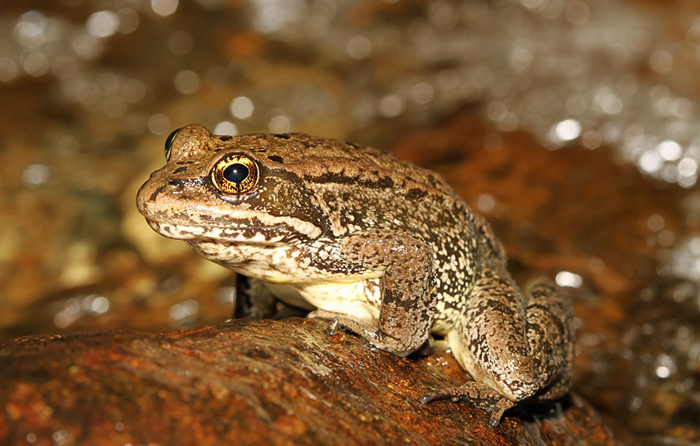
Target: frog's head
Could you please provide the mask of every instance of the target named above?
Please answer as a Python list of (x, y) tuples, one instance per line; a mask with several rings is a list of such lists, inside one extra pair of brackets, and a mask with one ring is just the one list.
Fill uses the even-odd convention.
[(185, 240), (194, 245), (213, 242), (282, 245), (294, 240), (311, 240), (320, 237), (326, 230), (328, 224), (314, 196), (290, 167), (303, 156), (303, 146), (294, 140), (298, 135), (274, 135), (258, 134), (238, 136), (219, 136), (210, 134), (203, 126), (189, 125), (173, 132), (167, 139), (165, 146), (167, 164), (153, 174), (138, 192), (137, 206), (154, 230), (167, 237)]

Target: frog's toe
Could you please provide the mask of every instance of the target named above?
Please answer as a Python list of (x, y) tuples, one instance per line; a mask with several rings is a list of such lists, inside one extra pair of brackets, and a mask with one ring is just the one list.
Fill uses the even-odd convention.
[(321, 319), (330, 320), (330, 323), (326, 330), (327, 333), (332, 336), (336, 334), (341, 325), (336, 313), (334, 313), (322, 310), (316, 310), (311, 312), (307, 316), (308, 318), (317, 319)]
[(436, 392), (426, 393), (419, 398), (419, 401), (424, 404), (440, 399), (448, 399), (453, 402), (466, 401), (490, 414), (489, 421), (490, 426), (495, 427), (499, 425), (505, 411), (515, 406), (517, 403), (499, 394), (494, 390), (483, 384), (478, 383), (474, 381), (469, 381), (462, 386), (450, 388), (442, 389)]
[[(426, 404), (434, 400), (439, 399), (439, 395), (435, 394), (423, 394), (423, 395), (419, 397), (419, 401), (423, 404)], [(456, 401), (452, 400), (455, 402), (458, 402)]]
[(497, 427), (500, 423), (503, 416), (506, 410), (514, 406), (516, 404), (509, 400), (505, 399), (500, 401), (494, 406), (492, 406), (490, 411), (486, 411), (490, 413), (489, 425), (493, 427)]
[(495, 413), (493, 413), (490, 418), (489, 420), (489, 424), (491, 427), (495, 427), (499, 426), (501, 421), (502, 415), (502, 413), (499, 415)]
[(419, 400), (422, 404), (426, 404), (433, 401), (441, 399), (449, 399), (453, 402), (458, 402), (463, 398), (456, 392), (459, 392), (459, 386), (454, 388), (450, 388), (444, 389), (438, 392), (427, 393), (422, 395)]
[(336, 334), (340, 326), (340, 323), (338, 319), (333, 319), (329, 325), (326, 330), (328, 334), (332, 336)]

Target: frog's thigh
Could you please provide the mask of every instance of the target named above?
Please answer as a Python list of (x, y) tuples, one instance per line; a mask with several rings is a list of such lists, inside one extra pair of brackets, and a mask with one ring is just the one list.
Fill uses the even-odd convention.
[(465, 365), (477, 380), (490, 386), (512, 401), (521, 401), (545, 392), (548, 398), (557, 398), (568, 390), (572, 357), (571, 303), (552, 285), (543, 283), (535, 286), (524, 299), (508, 275), (485, 270), (478, 278), (459, 325)]
[(315, 312), (311, 316), (337, 320), (341, 326), (362, 336), (380, 349), (402, 356), (408, 355), (423, 345), (428, 339), (434, 316), (436, 295), (433, 286), (433, 270), (432, 251), (426, 242), (412, 235), (387, 231), (374, 231), (356, 234), (345, 238), (341, 243), (341, 252), (349, 267), (355, 266), (367, 270), (377, 270), (384, 271), (381, 279), (382, 291), (382, 298), (378, 321), (360, 320), (350, 315), (343, 315), (320, 310)]

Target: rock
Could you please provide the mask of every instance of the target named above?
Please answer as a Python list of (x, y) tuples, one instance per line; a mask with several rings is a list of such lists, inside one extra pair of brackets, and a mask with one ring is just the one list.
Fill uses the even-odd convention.
[(510, 410), (499, 427), (489, 428), (487, 414), (464, 403), (440, 401), (422, 406), (418, 396), (432, 389), (456, 384), (466, 377), (449, 353), (440, 352), (428, 357), (402, 358), (374, 349), (359, 337), (344, 332), (331, 336), (326, 333), (326, 321), (292, 318), (284, 320), (233, 320), (217, 326), (160, 334), (148, 334), (124, 331), (94, 331), (74, 334), (18, 338), (0, 345), (0, 403), (4, 409), (0, 422), (0, 444), (7, 445), (182, 445), (323, 445), (407, 444), (428, 445), (615, 445), (613, 434), (584, 400), (576, 395), (549, 408)]

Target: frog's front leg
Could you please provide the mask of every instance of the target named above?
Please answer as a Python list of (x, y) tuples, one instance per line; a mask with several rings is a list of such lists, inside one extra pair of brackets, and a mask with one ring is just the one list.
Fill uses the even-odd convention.
[(471, 294), (453, 331), (448, 334), (448, 340), (458, 361), (476, 379), (459, 387), (440, 390), (423, 396), (420, 401), (426, 402), (442, 398), (467, 401), (492, 413), (490, 423), (493, 427), (498, 425), (504, 411), (523, 401), (542, 401), (560, 398), (568, 392), (572, 375), (573, 346), (572, 311), (570, 301), (551, 284), (541, 283), (532, 288), (527, 297), (522, 295), (507, 273), (488, 270), (478, 276)]
[(275, 318), (277, 311), (276, 305), (277, 299), (271, 291), (266, 287), (262, 281), (238, 273), (236, 279), (234, 306), (232, 317), (233, 319), (242, 318), (260, 319), (265, 318)]
[(433, 284), (433, 261), (431, 248), (424, 240), (409, 234), (392, 231), (374, 231), (351, 235), (339, 242), (339, 256), (343, 261), (343, 267), (350, 270), (377, 271), (381, 272), (381, 282), (382, 294), (378, 320), (365, 320), (346, 314), (331, 312), (319, 309), (308, 316), (335, 320), (334, 324), (360, 335), (380, 349), (402, 356), (406, 356), (423, 346), (428, 340), (435, 313), (436, 295)]

